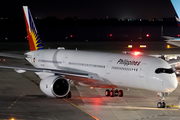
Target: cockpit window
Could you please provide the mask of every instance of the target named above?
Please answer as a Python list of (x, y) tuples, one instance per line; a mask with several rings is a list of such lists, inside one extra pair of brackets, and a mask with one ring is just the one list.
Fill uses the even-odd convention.
[(164, 68), (159, 68), (155, 70), (155, 73), (160, 74), (161, 73), (165, 73), (170, 74), (174, 73), (173, 69), (172, 68), (168, 69)]

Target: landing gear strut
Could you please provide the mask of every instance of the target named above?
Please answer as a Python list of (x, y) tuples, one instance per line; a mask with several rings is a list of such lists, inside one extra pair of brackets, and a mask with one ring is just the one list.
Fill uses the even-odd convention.
[(160, 98), (159, 102), (157, 103), (157, 107), (160, 108), (165, 108), (166, 106), (165, 100), (165, 96), (168, 96), (169, 94), (170, 93), (166, 93), (160, 92), (162, 93), (157, 93)]
[(118, 89), (114, 89), (110, 90), (108, 88), (105, 92), (105, 95), (108, 96), (112, 97), (116, 96), (123, 97), (123, 90), (119, 90), (118, 92)]
[(71, 91), (69, 91), (69, 93), (63, 98), (71, 98), (72, 96)]
[(72, 96), (71, 91), (69, 91), (68, 95), (67, 93), (67, 98), (71, 98)]

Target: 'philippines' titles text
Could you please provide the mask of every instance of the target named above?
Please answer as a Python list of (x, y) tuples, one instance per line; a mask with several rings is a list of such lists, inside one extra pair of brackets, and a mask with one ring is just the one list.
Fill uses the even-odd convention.
[(124, 64), (124, 66), (132, 65), (137, 66), (139, 66), (141, 62), (142, 61), (137, 61), (131, 60), (133, 61), (125, 59), (123, 60), (124, 59), (119, 59), (117, 63), (118, 64)]

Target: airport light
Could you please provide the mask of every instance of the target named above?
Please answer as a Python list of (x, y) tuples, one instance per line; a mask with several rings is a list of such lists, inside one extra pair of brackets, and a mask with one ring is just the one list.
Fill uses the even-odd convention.
[(70, 35), (71, 39), (73, 36), (74, 35)]
[(109, 35), (112, 36), (112, 34)]
[(146, 37), (149, 37), (151, 35), (147, 34), (146, 33)]
[(132, 45), (128, 45), (128, 48), (132, 48), (133, 46)]
[(146, 48), (146, 45), (140, 45), (140, 48)]

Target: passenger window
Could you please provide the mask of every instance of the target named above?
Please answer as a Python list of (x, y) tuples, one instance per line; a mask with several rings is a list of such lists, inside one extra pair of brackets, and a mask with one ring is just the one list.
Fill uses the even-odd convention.
[(165, 73), (170, 74), (174, 73), (173, 69), (172, 68), (168, 69), (164, 68), (159, 68), (155, 70), (155, 73), (160, 74), (161, 73)]

